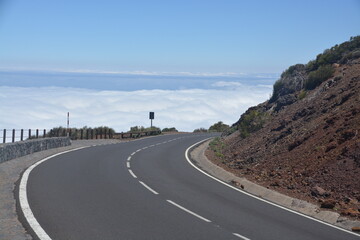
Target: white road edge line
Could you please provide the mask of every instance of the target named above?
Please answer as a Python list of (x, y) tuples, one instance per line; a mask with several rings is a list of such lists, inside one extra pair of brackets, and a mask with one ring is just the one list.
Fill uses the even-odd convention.
[(130, 162), (128, 161), (126, 162), (127, 168), (130, 168)]
[(30, 207), (27, 197), (27, 184), (29, 176), (31, 172), (35, 167), (44, 162), (54, 157), (70, 152), (86, 148), (91, 146), (87, 146), (85, 147), (81, 147), (69, 150), (52, 155), (37, 162), (30, 166), (30, 167), (26, 169), (21, 178), (20, 184), (19, 187), (19, 198), (20, 206), (25, 218), (32, 229), (40, 240), (52, 240), (49, 236), (45, 231), (40, 225), (38, 221), (36, 219)]
[(131, 156), (130, 155), (127, 159), (127, 161), (130, 161), (131, 160)]
[(175, 206), (188, 213), (206, 222), (209, 222), (210, 224), (211, 221), (191, 211), (181, 206), (170, 200), (166, 200), (166, 201)]
[(233, 233), (233, 235), (238, 237), (244, 240), (250, 240), (250, 239), (243, 236), (237, 233)]
[(358, 234), (342, 228), (323, 221), (317, 219), (299, 212), (290, 209), (264, 199), (251, 194), (235, 187), (211, 175), (199, 168), (194, 164), (191, 161), (188, 156), (189, 150), (195, 146), (212, 138), (213, 137), (211, 137), (200, 141), (192, 145), (186, 149), (185, 153), (185, 157), (189, 164), (202, 173), (207, 176), (218, 182), (235, 190), (251, 197), (266, 203), (282, 209), (301, 216), (312, 220), (323, 224), (336, 229), (353, 235), (359, 237), (359, 235)]
[(143, 182), (141, 181), (139, 181), (141, 184), (151, 192), (156, 195), (160, 194), (159, 193), (155, 191)]
[(129, 173), (135, 178), (137, 178), (137, 177), (130, 168), (129, 170), (128, 168)]

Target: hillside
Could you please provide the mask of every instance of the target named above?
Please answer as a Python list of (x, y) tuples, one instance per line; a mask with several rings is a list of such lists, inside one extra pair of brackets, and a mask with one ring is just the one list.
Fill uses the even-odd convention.
[(273, 94), (270, 100), (248, 109), (232, 127), (231, 131), (224, 133), (222, 138), (212, 143), (212, 150), (207, 150), (207, 156), (213, 161), (227, 170), (264, 186), (297, 198), (309, 201), (337, 211), (344, 215), (360, 219), (360, 64), (360, 36), (353, 38), (349, 41), (326, 50), (315, 59), (307, 64), (299, 64), (292, 66), (284, 72), (274, 86)]

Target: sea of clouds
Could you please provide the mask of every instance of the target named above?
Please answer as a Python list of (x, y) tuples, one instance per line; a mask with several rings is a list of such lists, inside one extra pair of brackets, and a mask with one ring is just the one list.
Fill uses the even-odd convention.
[(235, 82), (218, 82), (212, 83), (213, 89), (194, 89), (160, 90), (154, 89), (127, 91), (117, 91), (62, 87), (32, 87), (0, 86), (0, 129), (30, 129), (48, 129), (59, 126), (66, 126), (67, 112), (70, 112), (70, 127), (77, 127), (90, 126), (88, 127), (105, 126), (113, 127), (117, 132), (127, 131), (133, 126), (150, 126), (149, 111), (155, 112), (154, 125), (161, 128), (174, 127), (181, 131), (190, 131), (202, 127), (207, 128), (220, 120), (230, 125), (237, 121), (242, 113), (250, 107), (258, 104), (268, 99), (272, 91), (272, 85), (246, 85)]

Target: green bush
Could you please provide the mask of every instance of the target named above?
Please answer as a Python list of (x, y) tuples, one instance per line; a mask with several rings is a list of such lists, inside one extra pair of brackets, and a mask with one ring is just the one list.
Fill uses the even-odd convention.
[(222, 132), (226, 131), (229, 127), (229, 125), (225, 124), (221, 121), (218, 121), (220, 122), (213, 124), (211, 127), (210, 125), (209, 132)]
[(315, 71), (310, 72), (308, 76), (308, 78), (305, 82), (305, 88), (306, 90), (310, 90), (315, 88), (321, 84), (324, 81), (328, 79), (334, 75), (335, 69), (330, 65), (324, 65), (326, 66), (321, 66)]
[(221, 139), (220, 137), (217, 137), (213, 139), (209, 144), (210, 149), (215, 153), (215, 156), (222, 159), (224, 157), (223, 152), (224, 149), (226, 145), (225, 144)]
[(250, 133), (257, 131), (262, 128), (267, 119), (268, 115), (266, 113), (260, 112), (256, 110), (250, 110), (252, 111), (246, 113), (242, 115), (239, 123), (238, 128), (240, 132), (240, 136), (243, 138), (249, 137)]
[(162, 129), (162, 132), (178, 132), (178, 130), (174, 127), (170, 128), (166, 128)]
[(314, 71), (318, 69), (322, 66), (330, 65), (334, 63), (346, 63), (346, 61), (358, 56), (360, 56), (355, 53), (360, 50), (360, 36), (355, 36), (357, 37), (351, 37), (350, 40), (343, 43), (339, 45), (336, 45), (329, 49), (326, 49), (322, 54), (318, 54), (315, 60), (310, 61), (306, 66), (307, 71), (309, 72)]
[(298, 96), (298, 99), (301, 100), (305, 98), (307, 93), (305, 90), (301, 90)]
[(142, 126), (135, 126), (133, 127), (130, 128), (130, 131), (127, 132), (130, 133), (138, 133), (142, 132), (157, 131), (161, 132), (161, 129), (157, 127), (154, 127), (156, 126), (146, 128)]
[(196, 129), (192, 132), (197, 133), (201, 133), (208, 132), (208, 130), (204, 128), (200, 128)]

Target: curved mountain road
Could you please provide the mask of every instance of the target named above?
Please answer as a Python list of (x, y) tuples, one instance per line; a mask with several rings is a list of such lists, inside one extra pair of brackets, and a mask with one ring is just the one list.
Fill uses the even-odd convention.
[(197, 142), (214, 135), (204, 134), (188, 134), (184, 135), (168, 135), (127, 142), (81, 149), (56, 156), (40, 164), (30, 172), (26, 186), (28, 203), (38, 223), (51, 239), (185, 239), (299, 239), (303, 240), (318, 239), (359, 239), (357, 235), (342, 231), (263, 202), (234, 190), (208, 177), (197, 170), (188, 163), (184, 154), (187, 148)]

